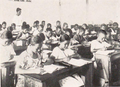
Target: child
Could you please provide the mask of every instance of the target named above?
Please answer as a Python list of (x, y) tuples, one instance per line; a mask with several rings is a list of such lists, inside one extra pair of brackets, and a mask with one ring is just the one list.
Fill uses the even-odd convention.
[(42, 26), (40, 26), (35, 30), (34, 31), (32, 34), (34, 36), (38, 35), (38, 34), (43, 32)]
[(29, 37), (29, 33), (28, 33), (30, 26), (27, 24), (26, 24), (23, 29), (22, 32), (19, 33), (17, 37), (17, 39), (27, 39)]
[(16, 24), (14, 23), (12, 23), (11, 26), (13, 30), (16, 30)]
[(66, 22), (63, 24), (63, 28), (62, 31), (65, 32), (65, 31), (68, 27), (68, 24)]
[[(77, 30), (77, 31), (75, 35), (73, 37), (74, 41), (75, 40), (80, 44), (81, 44), (85, 41), (87, 40), (83, 37), (83, 36), (85, 32), (85, 31), (82, 27), (78, 29)], [(73, 43), (74, 43), (74, 42), (73, 41)]]
[(72, 34), (73, 36), (72, 31), (71, 29), (66, 29), (65, 34), (67, 34), (71, 39), (73, 37)]
[(78, 28), (78, 24), (75, 24), (73, 28), (72, 29), (73, 35), (75, 35)]
[(39, 21), (35, 21), (33, 24), (33, 28), (32, 26), (31, 29), (30, 33), (33, 34), (35, 30), (37, 30), (39, 26)]
[(4, 31), (1, 37), (0, 42), (0, 64), (6, 62), (7, 62), (13, 58), (16, 54), (14, 51), (12, 44), (12, 33), (9, 31)]
[(57, 26), (55, 32), (54, 33), (54, 37), (57, 38), (55, 39), (59, 41), (60, 39), (60, 37), (63, 33), (60, 26)]
[[(71, 51), (67, 49), (69, 44), (70, 38), (67, 34), (65, 34), (61, 36), (60, 39), (60, 46), (54, 48), (50, 58), (54, 60), (55, 62), (68, 61), (72, 58), (69, 56), (73, 55), (69, 53)], [(59, 81), (61, 87), (79, 87), (83, 85), (84, 85), (83, 82), (80, 77), (76, 74), (72, 75), (74, 76), (69, 76)]]
[(52, 41), (56, 38), (53, 37), (52, 30), (51, 28), (47, 28), (45, 33), (44, 33), (45, 35), (45, 39), (43, 43), (44, 43), (43, 46), (44, 49), (48, 49), (51, 50), (51, 45)]
[[(105, 30), (100, 30), (97, 35), (97, 40), (93, 40), (91, 43), (91, 52), (93, 52), (93, 54), (96, 59), (97, 64), (100, 63), (101, 63), (102, 67), (101, 65), (102, 69), (102, 71), (100, 72), (100, 85), (102, 86), (107, 82), (109, 81), (109, 70), (108, 66), (110, 59), (108, 55), (106, 54), (107, 55), (96, 53), (99, 51), (106, 51), (108, 47), (112, 46), (111, 45), (105, 42), (105, 39), (107, 34)], [(102, 75), (101, 72), (103, 73)]]
[(42, 57), (40, 53), (39, 55), (39, 50), (41, 50), (42, 44), (44, 40), (45, 39), (44, 34), (41, 33), (40, 36), (36, 36), (32, 37), (29, 45), (27, 49), (28, 50), (26, 50), (20, 54), (19, 58), (15, 59), (17, 63), (16, 65), (15, 72), (15, 73), (19, 73), (19, 70), (25, 71), (23, 73), (27, 72), (27, 69), (31, 68), (35, 67), (34, 68), (39, 66), (40, 63), (38, 62), (40, 62)]
[(47, 25), (47, 28), (51, 28), (52, 30), (52, 26), (49, 22)]
[(56, 27), (59, 27), (57, 26), (61, 27), (61, 22), (60, 21), (56, 21)]

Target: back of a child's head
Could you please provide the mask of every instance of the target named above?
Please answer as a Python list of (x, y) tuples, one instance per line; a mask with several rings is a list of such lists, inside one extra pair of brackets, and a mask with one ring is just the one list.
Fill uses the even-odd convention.
[(4, 21), (3, 23), (2, 21), (2, 25), (5, 24), (5, 25), (8, 24)]
[(43, 33), (39, 33), (41, 34), (34, 36), (30, 39), (30, 43), (31, 45), (38, 44), (42, 43), (45, 39), (45, 37)]
[(70, 39), (72, 36), (72, 30), (68, 28), (68, 29), (65, 30), (66, 34), (68, 32), (70, 35)]
[(60, 40), (60, 42), (69, 41), (70, 41), (70, 37), (66, 34), (62, 34), (64, 35), (61, 35)]

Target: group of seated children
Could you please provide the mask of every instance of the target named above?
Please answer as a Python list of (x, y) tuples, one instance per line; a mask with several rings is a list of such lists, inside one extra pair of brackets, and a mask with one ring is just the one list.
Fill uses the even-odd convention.
[[(52, 25), (48, 22), (46, 30), (45, 28), (45, 21), (42, 21), (42, 25), (41, 23), (40, 25), (38, 20), (34, 22), (32, 27), (30, 27), (30, 25), (25, 22), (23, 22), (23, 24), (21, 28), (21, 31), (17, 32), (18, 33), (14, 38), (13, 36), (15, 31), (17, 30), (14, 23), (6, 29), (6, 22), (3, 22), (0, 29), (0, 41), (0, 50), (2, 54), (0, 54), (0, 60), (1, 64), (8, 61), (15, 60), (16, 62), (15, 71), (16, 73), (20, 71), (25, 73), (29, 72), (27, 70), (31, 68), (42, 67), (45, 65), (53, 64), (55, 63), (64, 61), (67, 62), (71, 60), (71, 58), (75, 57), (82, 58), (83, 56), (81, 53), (85, 47), (89, 47), (90, 52), (89, 53), (91, 54), (87, 54), (85, 53), (89, 50), (83, 52), (87, 55), (90, 55), (89, 57), (91, 58), (95, 58), (96, 63), (98, 68), (98, 64), (101, 63), (102, 70), (101, 68), (100, 73), (100, 79), (101, 77), (100, 84), (102, 86), (104, 86), (104, 84), (109, 82), (109, 68), (110, 56), (101, 54), (99, 54), (99, 51), (105, 51), (110, 47), (120, 47), (120, 36), (120, 28), (119, 30), (118, 25), (116, 22), (111, 25), (106, 25), (104, 24), (100, 26), (100, 27), (96, 25), (94, 26), (91, 24), (87, 26), (87, 24), (82, 24), (84, 25), (80, 26), (77, 24), (74, 25), (72, 29), (68, 28), (68, 24), (66, 23), (63, 24), (63, 27), (61, 27), (61, 22), (57, 20), (56, 24), (55, 29), (52, 29)], [(80, 78), (83, 77), (76, 74), (72, 75), (74, 76), (69, 76), (59, 81), (61, 87), (77, 87), (84, 86), (85, 82), (85, 78)], [(27, 49), (20, 54), (21, 55), (16, 55), (15, 50), (14, 52), (13, 45), (14, 41), (18, 40), (22, 40), (23, 39), (28, 39), (28, 44)], [(49, 55), (44, 53), (44, 50), (51, 50), (51, 51), (50, 55), (46, 57), (45, 55)], [(82, 48), (80, 47), (72, 48), (76, 45), (82, 46)], [(22, 87), (19, 82), (19, 80), (17, 86), (18, 87)], [(113, 33), (110, 32), (112, 32), (116, 33), (116, 37)]]

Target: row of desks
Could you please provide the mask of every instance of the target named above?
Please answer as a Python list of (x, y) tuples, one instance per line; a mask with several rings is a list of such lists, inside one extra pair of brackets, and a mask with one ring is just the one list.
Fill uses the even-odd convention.
[[(24, 87), (36, 87), (35, 84), (37, 82), (41, 82), (40, 86), (42, 83), (42, 87), (60, 87), (59, 83), (57, 82), (60, 80), (66, 77), (77, 73), (77, 74), (85, 76), (85, 87), (93, 87), (92, 81), (93, 79), (93, 63), (88, 63), (90, 64), (86, 64), (80, 67), (65, 68), (56, 71), (51, 74), (48, 73), (43, 75), (37, 74), (18, 74), (24, 77), (25, 81), (24, 85), (26, 86)], [(29, 81), (26, 80), (29, 79)], [(30, 83), (32, 84), (29, 84)]]

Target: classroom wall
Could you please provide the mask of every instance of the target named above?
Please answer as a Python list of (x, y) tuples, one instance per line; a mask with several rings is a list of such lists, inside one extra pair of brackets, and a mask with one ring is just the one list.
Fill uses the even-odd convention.
[(39, 20), (40, 21), (44, 20), (48, 23), (49, 22), (55, 25), (56, 20), (60, 20), (63, 22), (61, 23), (66, 22), (70, 24), (74, 24), (76, 23), (80, 24), (85, 23), (92, 23), (94, 24), (99, 23), (97, 24), (104, 23), (108, 23), (110, 20), (119, 22), (120, 24), (120, 18), (119, 16), (120, 12), (119, 10), (120, 0), (32, 0), (32, 2), (16, 2), (13, 0), (0, 0), (0, 22), (1, 24), (4, 20), (5, 21), (10, 25), (13, 17), (16, 13), (15, 12), (17, 7), (23, 8), (22, 9), (22, 15), (23, 21), (27, 21), (28, 23), (32, 25), (35, 20)]

